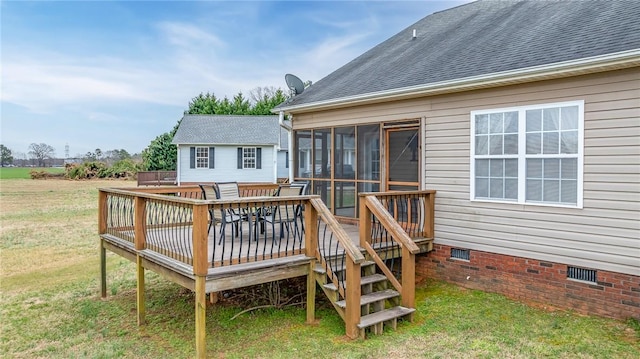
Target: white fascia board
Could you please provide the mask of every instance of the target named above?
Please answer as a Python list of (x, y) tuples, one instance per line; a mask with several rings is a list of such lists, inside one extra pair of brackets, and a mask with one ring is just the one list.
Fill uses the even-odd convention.
[(631, 67), (640, 66), (640, 49), (626, 51), (604, 55), (513, 70), (433, 83), (402, 88), (385, 91), (375, 92), (310, 103), (279, 108), (276, 110), (291, 113), (362, 104), (380, 101), (387, 101), (421, 96), (464, 91), (479, 88), (485, 88), (550, 79)]

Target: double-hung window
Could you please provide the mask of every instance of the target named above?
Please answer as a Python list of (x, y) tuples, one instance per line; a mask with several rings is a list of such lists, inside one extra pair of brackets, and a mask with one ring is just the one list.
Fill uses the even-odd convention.
[(492, 201), (576, 207), (582, 208), (582, 177), (584, 106), (584, 101), (569, 102), (471, 112), (471, 169), (470, 188), (471, 200)]
[(207, 147), (196, 147), (195, 150), (195, 167), (198, 168), (209, 168), (209, 148)]
[(256, 148), (254, 147), (243, 147), (242, 150), (242, 158), (243, 168), (246, 169), (255, 169), (256, 167)]
[(189, 168), (194, 169), (214, 169), (215, 155), (215, 147), (189, 147)]

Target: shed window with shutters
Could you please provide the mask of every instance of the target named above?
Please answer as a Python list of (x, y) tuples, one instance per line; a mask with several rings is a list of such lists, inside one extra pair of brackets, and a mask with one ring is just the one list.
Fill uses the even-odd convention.
[(251, 147), (238, 147), (238, 169), (261, 169), (261, 148)]
[(477, 111), (471, 111), (471, 200), (511, 202), (522, 204), (550, 205), (582, 208), (582, 200), (584, 101), (570, 102)]
[(214, 147), (190, 147), (190, 168), (203, 169), (214, 169), (215, 151)]

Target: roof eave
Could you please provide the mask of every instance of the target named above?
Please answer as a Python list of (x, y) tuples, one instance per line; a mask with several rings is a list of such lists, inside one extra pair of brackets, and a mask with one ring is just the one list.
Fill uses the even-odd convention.
[(271, 146), (277, 146), (280, 144), (276, 143), (208, 143), (210, 142), (205, 143), (183, 142), (172, 142), (171, 144), (178, 146), (234, 146), (266, 146), (264, 147)]
[(371, 103), (389, 101), (433, 95), (509, 85), (552, 79), (640, 66), (640, 48), (626, 51), (586, 58), (514, 70), (421, 85), (346, 97), (291, 106), (285, 106), (275, 109), (289, 114), (331, 109)]

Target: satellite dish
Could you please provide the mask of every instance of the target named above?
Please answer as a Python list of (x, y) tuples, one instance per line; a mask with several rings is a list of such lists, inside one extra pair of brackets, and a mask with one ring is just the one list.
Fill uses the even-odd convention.
[(304, 84), (301, 79), (291, 74), (286, 74), (285, 76), (285, 80), (289, 88), (294, 94), (294, 96), (300, 94), (304, 91)]

